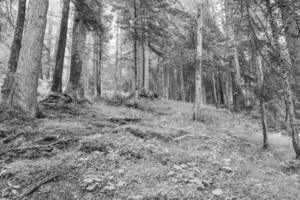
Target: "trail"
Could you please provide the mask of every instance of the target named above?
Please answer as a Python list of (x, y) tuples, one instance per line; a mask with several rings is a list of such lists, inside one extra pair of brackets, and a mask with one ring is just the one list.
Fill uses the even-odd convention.
[[(21, 124), (15, 121), (0, 125), (1, 133), (9, 131), (17, 136), (8, 143), (1, 146), (1, 152), (10, 148), (11, 151), (1, 156), (0, 172), (1, 176), (0, 189), (3, 199), (85, 199), (123, 199), (140, 200), (189, 199), (300, 199), (300, 166), (294, 163), (289, 163), (293, 158), (294, 154), (291, 148), (290, 139), (278, 134), (270, 134), (271, 149), (265, 151), (261, 149), (261, 139), (259, 121), (208, 106), (204, 107), (201, 122), (191, 121), (192, 104), (162, 100), (150, 101), (144, 100), (139, 103), (138, 109), (128, 108), (122, 105), (117, 106), (105, 101), (81, 108), (69, 107), (61, 112), (57, 111), (53, 119), (43, 119)], [(35, 187), (37, 183), (43, 183), (30, 194), (23, 196), (26, 192)]]

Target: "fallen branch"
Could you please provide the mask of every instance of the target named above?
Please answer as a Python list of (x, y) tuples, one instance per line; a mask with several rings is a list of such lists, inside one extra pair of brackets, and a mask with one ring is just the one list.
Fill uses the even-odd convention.
[(30, 195), (36, 191), (43, 185), (55, 180), (56, 179), (62, 175), (60, 174), (56, 174), (56, 175), (49, 177), (49, 178), (39, 182), (35, 185), (30, 188), (26, 191), (24, 193), (22, 196), (23, 199), (26, 196)]

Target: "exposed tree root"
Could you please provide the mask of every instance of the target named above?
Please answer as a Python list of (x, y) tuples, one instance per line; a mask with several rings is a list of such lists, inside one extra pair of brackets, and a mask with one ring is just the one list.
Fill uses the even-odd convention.
[(46, 179), (41, 181), (34, 185), (26, 191), (24, 193), (22, 196), (24, 198), (25, 196), (29, 196), (30, 195), (36, 191), (43, 185), (48, 183), (52, 181), (54, 181), (62, 175), (58, 174), (55, 174), (57, 175), (54, 175)]

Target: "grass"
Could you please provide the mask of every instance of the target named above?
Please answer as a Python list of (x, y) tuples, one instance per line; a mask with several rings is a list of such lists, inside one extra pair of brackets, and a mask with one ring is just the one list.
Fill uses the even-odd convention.
[[(36, 140), (50, 134), (56, 134), (60, 139), (69, 138), (75, 138), (79, 140), (62, 149), (56, 149), (50, 157), (46, 158), (42, 156), (32, 160), (26, 159), (20, 155), (9, 161), (2, 161), (0, 165), (1, 180), (0, 185), (1, 196), (5, 199), (20, 199), (24, 191), (40, 180), (49, 177), (54, 173), (61, 173), (60, 178), (44, 185), (31, 195), (25, 197), (25, 199), (131, 199), (151, 200), (180, 199), (190, 200), (195, 199), (286, 199), (296, 200), (300, 195), (300, 178), (297, 169), (290, 170), (290, 162), (294, 156), (289, 139), (275, 134), (270, 137), (271, 148), (265, 152), (261, 148), (261, 139), (259, 121), (241, 114), (234, 114), (222, 109), (217, 110), (210, 106), (203, 107), (203, 120), (199, 122), (192, 121), (192, 104), (163, 100), (140, 101), (137, 109), (129, 108), (121, 105), (113, 106), (103, 101), (80, 110), (81, 115), (68, 115), (64, 118), (36, 120), (33, 130), (37, 133), (32, 141), (28, 141), (26, 145), (34, 145)], [(157, 137), (147, 137), (143, 139), (132, 134), (129, 129), (113, 132), (120, 125), (110, 121), (111, 118), (141, 118), (141, 122), (125, 125), (137, 128), (145, 133), (165, 134), (171, 137), (179, 132), (184, 132), (183, 136), (169, 140), (161, 140)], [(82, 144), (86, 144), (90, 151), (82, 151)]]

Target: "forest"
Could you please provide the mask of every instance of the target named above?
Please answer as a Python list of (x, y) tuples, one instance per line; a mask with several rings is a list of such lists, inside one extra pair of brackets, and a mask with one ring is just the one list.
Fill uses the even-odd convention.
[(300, 9), (300, 1), (296, 0), (0, 0), (0, 199), (51, 200), (174, 200), (213, 199), (220, 200), (257, 199), (300, 200)]

